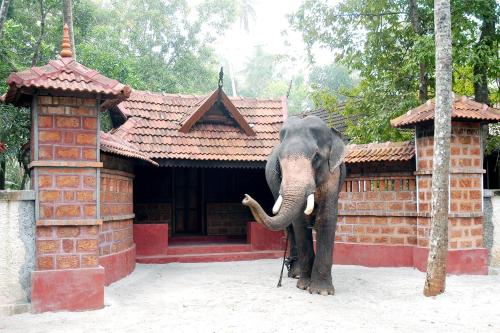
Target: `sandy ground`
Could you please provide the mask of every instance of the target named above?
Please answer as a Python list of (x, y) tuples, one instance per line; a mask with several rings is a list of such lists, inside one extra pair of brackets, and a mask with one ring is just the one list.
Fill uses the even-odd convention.
[(69, 313), (22, 314), (0, 319), (0, 332), (234, 332), (345, 332), (349, 331), (388, 332), (500, 332), (500, 276), (449, 276), (447, 282), (447, 292), (438, 298), (426, 298), (421, 294), (425, 275), (417, 270), (406, 268), (367, 268), (355, 266), (333, 266), (336, 296), (312, 295), (295, 287), (296, 281), (285, 277), (282, 288), (276, 288), (280, 267), (280, 260), (262, 260), (249, 262), (194, 264), (139, 265), (132, 275), (106, 288), (105, 308), (97, 311)]

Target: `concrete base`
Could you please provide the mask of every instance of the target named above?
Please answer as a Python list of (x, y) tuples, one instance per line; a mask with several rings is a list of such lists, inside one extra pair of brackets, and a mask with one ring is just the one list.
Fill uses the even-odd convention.
[[(424, 248), (409, 246), (392, 246), (369, 244), (341, 243), (337, 242), (334, 249), (333, 260), (334, 264), (340, 264), (359, 265), (371, 267), (414, 267), (422, 271), (426, 270), (428, 255), (428, 249)], [(450, 250), (448, 255), (447, 272), (451, 274), (473, 274), (484, 275), (488, 274), (488, 268), (487, 264), (488, 254), (487, 249), (472, 249), (468, 250)]]
[[(467, 250), (452, 250), (448, 251), (447, 272), (451, 274), (463, 274), (484, 275), (488, 275), (488, 253), (487, 249), (471, 249)], [(428, 256), (428, 249), (426, 248), (415, 247), (413, 251), (413, 256), (414, 266), (421, 271), (426, 271)]]
[(104, 267), (98, 267), (94, 268), (88, 268), (61, 270), (32, 271), (32, 311), (36, 313), (51, 311), (79, 311), (99, 309), (103, 307), (104, 301)]
[(251, 244), (252, 250), (256, 251), (269, 250), (284, 250), (285, 248), (286, 237), (284, 231), (272, 231), (267, 229), (260, 224), (256, 222), (248, 222), (247, 227), (247, 243)]
[(413, 247), (409, 246), (392, 246), (365, 244), (343, 243), (336, 242), (334, 246), (333, 263), (343, 265), (358, 265), (370, 267), (413, 267)]
[(136, 245), (136, 254), (139, 256), (148, 256), (161, 255), (165, 254), (168, 246), (168, 224), (133, 224), (133, 238)]
[(135, 245), (130, 248), (126, 250), (108, 255), (99, 257), (99, 263), (105, 270), (105, 286), (107, 286), (114, 282), (119, 280), (130, 274), (135, 268), (136, 254), (136, 250)]

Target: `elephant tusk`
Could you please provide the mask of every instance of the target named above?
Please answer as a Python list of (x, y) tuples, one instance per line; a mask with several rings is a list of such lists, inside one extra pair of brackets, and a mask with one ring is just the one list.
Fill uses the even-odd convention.
[(276, 201), (273, 207), (272, 212), (276, 215), (279, 211), (281, 207), (283, 199), (282, 195), (279, 195), (279, 196)]
[(310, 194), (307, 198), (307, 203), (306, 208), (304, 212), (306, 215), (310, 215), (312, 212), (314, 208), (314, 194)]

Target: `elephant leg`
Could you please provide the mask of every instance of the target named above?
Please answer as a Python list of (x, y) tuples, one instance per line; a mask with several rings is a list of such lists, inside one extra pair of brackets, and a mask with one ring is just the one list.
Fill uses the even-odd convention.
[(290, 263), (290, 268), (288, 272), (288, 277), (293, 278), (299, 278), (300, 274), (300, 265), (298, 259), (298, 253), (293, 225), (291, 225), (287, 227), (287, 234), (289, 238), (290, 255), (291, 265)]
[(333, 221), (323, 220), (317, 227), (316, 239), (317, 243), (316, 256), (313, 267), (309, 289), (310, 293), (315, 293), (323, 295), (333, 295), (335, 291), (332, 281), (331, 268), (332, 270), (332, 262), (333, 246), (335, 234), (336, 218), (335, 216), (335, 223), (330, 223)]
[(312, 230), (307, 228), (307, 226), (304, 220), (302, 220), (293, 224), (298, 255), (300, 270), (300, 274), (299, 279), (297, 282), (297, 287), (304, 290), (308, 288), (311, 280), (311, 276), (315, 259), (313, 245)]

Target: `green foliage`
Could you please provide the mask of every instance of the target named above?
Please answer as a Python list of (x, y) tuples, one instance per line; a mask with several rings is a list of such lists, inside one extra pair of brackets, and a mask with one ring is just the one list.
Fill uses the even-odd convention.
[(25, 108), (18, 108), (8, 105), (0, 104), (0, 142), (4, 148), (0, 152), (0, 165), (7, 165), (8, 170), (0, 170), (1, 173), (6, 174), (6, 183), (10, 189), (21, 189), (21, 183), (19, 180), (19, 174), (22, 174), (22, 162), (26, 162), (22, 146), (29, 142), (30, 132), (30, 111)]
[[(427, 0), (417, 1), (417, 20), (421, 29), (418, 32), (412, 24), (409, 0), (342, 0), (334, 6), (328, 0), (305, 0), (299, 9), (289, 18), (293, 28), (301, 32), (310, 51), (315, 45), (331, 48), (336, 60), (359, 74), (360, 84), (350, 91), (343, 91), (347, 98), (345, 111), (348, 117), (348, 133), (355, 142), (361, 143), (390, 140), (402, 140), (408, 137), (407, 133), (399, 133), (390, 126), (389, 120), (402, 114), (418, 104), (419, 70), (421, 65), (426, 68), (428, 97), (433, 97), (434, 77), (434, 46), (433, 1)], [(488, 76), (491, 82), (498, 77), (498, 39), (495, 48), (483, 44), (478, 45), (480, 27), (485, 15), (497, 15), (498, 7), (490, 0), (469, 1), (465, 0), (453, 0), (452, 4), (454, 80), (454, 89), (471, 96), (473, 75), (471, 70), (475, 64), (488, 64)]]
[[(138, 0), (128, 0), (99, 3), (89, 0), (74, 1), (74, 25), (77, 60), (88, 67), (96, 69), (106, 76), (116, 79), (137, 89), (166, 92), (205, 93), (215, 89), (217, 82), (217, 64), (213, 49), (207, 46), (218, 35), (224, 32), (236, 19), (236, 4), (230, 0), (207, 0), (194, 7), (184, 0), (169, 1), (151, 0), (146, 2)], [(6, 91), (5, 79), (10, 72), (30, 67), (33, 61), (37, 66), (55, 58), (60, 47), (62, 32), (62, 6), (59, 0), (44, 0), (45, 28), (41, 40), (38, 59), (33, 59), (41, 33), (41, 13), (39, 1), (28, 1), (12, 1), (11, 8), (5, 26), (4, 37), (0, 42), (0, 91)]]
[(305, 111), (310, 105), (308, 97), (309, 93), (309, 87), (302, 73), (297, 73), (293, 75), (288, 74), (285, 65), (290, 63), (290, 58), (282, 55), (271, 54), (262, 49), (259, 45), (255, 50), (254, 54), (250, 57), (242, 73), (244, 80), (238, 91), (239, 95), (246, 97), (271, 98), (280, 98), (286, 96), (290, 88), (288, 100), (288, 110), (289, 114), (296, 114)]
[[(88, 67), (100, 71), (103, 75), (116, 79), (137, 89), (176, 93), (207, 93), (217, 87), (218, 68), (213, 49), (208, 46), (217, 36), (225, 31), (236, 19), (237, 4), (231, 0), (206, 0), (193, 7), (187, 0), (164, 1), (160, 0), (128, 0), (97, 2), (90, 0), (74, 0), (73, 5), (74, 28), (77, 60)], [(57, 57), (62, 37), (62, 4), (60, 0), (27, 0), (11, 2), (0, 45), (0, 95), (7, 90), (6, 79), (9, 73), (45, 63)], [(0, 159), (9, 159), (8, 166), (13, 166), (12, 158), (19, 157), (20, 148), (28, 139), (26, 110), (2, 105), (0, 112), (0, 142), (7, 143), (7, 151), (0, 155)], [(109, 120), (103, 119), (103, 129), (109, 128)], [(11, 170), (10, 175), (16, 175), (16, 170)], [(6, 170), (0, 170), (1, 175)]]
[(356, 83), (351, 77), (347, 68), (339, 64), (333, 63), (328, 65), (318, 66), (314, 66), (311, 70), (309, 76), (309, 83), (313, 89), (319, 91), (321, 95), (323, 95), (328, 92), (333, 95), (339, 100), (341, 101), (345, 100), (345, 96), (342, 91), (348, 90), (354, 87)]
[[(103, 11), (101, 7), (99, 14), (95, 16), (95, 23), (83, 40), (77, 47), (79, 60), (86, 65), (137, 89), (155, 91), (193, 93), (206, 93), (216, 88), (217, 81), (217, 63), (212, 49), (206, 46), (216, 35), (224, 31), (234, 20), (235, 6), (229, 0), (210, 0), (203, 2), (196, 8), (189, 7), (186, 1), (165, 1), (157, 0), (145, 2), (136, 0), (114, 2), (111, 7)], [(188, 19), (191, 15), (198, 18), (194, 20)]]

